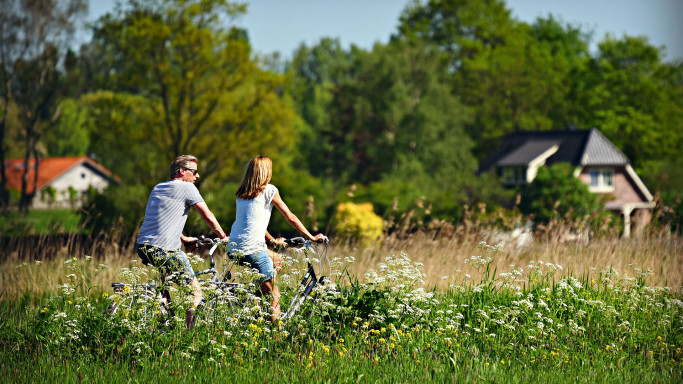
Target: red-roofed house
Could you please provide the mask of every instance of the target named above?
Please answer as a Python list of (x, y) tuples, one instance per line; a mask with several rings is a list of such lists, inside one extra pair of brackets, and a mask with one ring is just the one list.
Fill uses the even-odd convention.
[[(57, 157), (41, 159), (39, 163), (37, 189), (32, 204), (32, 208), (71, 207), (74, 203), (79, 207), (82, 203), (80, 197), (91, 187), (101, 192), (112, 183), (117, 183), (121, 180), (105, 168), (87, 156), (78, 157)], [(8, 189), (21, 190), (21, 179), (24, 172), (24, 159), (6, 159), (5, 164)], [(35, 168), (35, 160), (30, 160), (27, 182), (27, 193), (32, 194)], [(53, 201), (49, 201), (45, 193), (51, 186), (56, 193)], [(73, 196), (74, 191), (78, 196)]]

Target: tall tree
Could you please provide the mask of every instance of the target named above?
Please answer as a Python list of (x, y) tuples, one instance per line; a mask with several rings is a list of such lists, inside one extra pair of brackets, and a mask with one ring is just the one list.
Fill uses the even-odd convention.
[(204, 175), (219, 174), (226, 177), (237, 175), (244, 159), (267, 147), (274, 152), (291, 144), (295, 135), (283, 134), (292, 128), (295, 114), (280, 93), (285, 80), (283, 76), (264, 71), (250, 56), (250, 48), (245, 32), (230, 25), (232, 18), (237, 17), (245, 11), (245, 5), (230, 3), (224, 0), (166, 0), (144, 1), (130, 0), (127, 5), (114, 13), (103, 16), (96, 24), (93, 43), (86, 51), (97, 75), (94, 79), (101, 87), (116, 92), (115, 100), (122, 100), (126, 94), (135, 96), (145, 104), (144, 109), (155, 111), (159, 116), (146, 121), (132, 122), (133, 126), (123, 127), (129, 138), (137, 135), (130, 130), (140, 129), (152, 150), (167, 162), (181, 153), (191, 152), (201, 158)]
[(477, 152), (480, 158), (489, 154), (491, 148), (499, 144), (502, 137), (515, 131), (556, 129), (579, 123), (577, 113), (584, 107), (578, 104), (586, 96), (570, 97), (577, 94), (577, 84), (589, 59), (588, 46), (580, 31), (570, 26), (563, 27), (552, 19), (538, 19), (532, 27), (522, 23), (511, 29), (506, 43), (484, 51), (474, 58), (465, 60), (460, 70), (454, 76), (455, 90), (462, 96), (465, 103), (475, 109), (475, 121), (468, 126), (468, 131), (477, 143)]
[(476, 143), (475, 154), (481, 159), (488, 155), (492, 147), (497, 146), (503, 136), (517, 130), (545, 130), (576, 123), (577, 104), (574, 97), (577, 92), (576, 80), (588, 60), (587, 34), (572, 26), (564, 26), (552, 18), (540, 19), (532, 26), (511, 19), (510, 12), (502, 1), (492, 0), (430, 0), (426, 2), (416, 2), (404, 11), (396, 38), (420, 39), (438, 44), (444, 54), (444, 58), (451, 66), (451, 81), (453, 93), (460, 96), (463, 102), (473, 110), (474, 119), (467, 127), (467, 131)]
[(327, 135), (331, 129), (329, 109), (334, 87), (348, 79), (352, 54), (343, 49), (338, 39), (322, 38), (319, 43), (311, 47), (301, 44), (294, 53), (292, 59), (286, 67), (286, 73), (290, 79), (287, 90), (293, 101), (301, 121), (298, 125), (298, 129), (301, 135), (301, 143), (297, 161), (316, 175), (328, 177), (334, 177), (332, 169), (320, 166), (329, 158), (328, 154), (333, 150), (330, 143), (318, 139), (318, 135)]
[(637, 168), (649, 160), (674, 159), (679, 156), (683, 138), (680, 128), (683, 123), (683, 107), (680, 101), (683, 97), (683, 65), (679, 63), (663, 63), (661, 48), (650, 45), (646, 38), (638, 38), (626, 36), (621, 39), (607, 38), (598, 44), (599, 54), (590, 61), (590, 66), (585, 78), (585, 87), (590, 93), (589, 115), (587, 119), (601, 129), (603, 133), (625, 153)]
[(3, 11), (0, 17), (0, 72), (3, 77), (2, 97), (4, 102), (4, 112), (0, 121), (0, 137), (2, 144), (0, 151), (0, 199), (4, 210), (8, 203), (5, 173), (5, 138), (8, 109), (12, 102), (19, 108), (25, 141), (24, 172), (22, 179), (22, 196), (19, 208), (26, 211), (33, 197), (28, 192), (28, 177), (30, 158), (34, 157), (35, 165), (33, 194), (37, 183), (39, 159), (37, 147), (44, 129), (50, 125), (50, 120), (54, 115), (59, 73), (57, 68), (80, 18), (84, 16), (88, 6), (85, 0), (58, 1), (54, 0), (2, 0), (0, 7)]
[(428, 0), (424, 2), (418, 0), (411, 3), (402, 13), (399, 20), (398, 32), (395, 38), (404, 38), (428, 41), (438, 45), (444, 53), (452, 71), (456, 71), (466, 59), (472, 59), (482, 52), (506, 43), (509, 38), (509, 31), (513, 24), (510, 14), (503, 0)]
[[(462, 129), (469, 116), (467, 111), (451, 93), (448, 78), (448, 70), (436, 45), (417, 41), (413, 42), (396, 40), (387, 45), (376, 44), (370, 52), (354, 47), (343, 57), (349, 60), (343, 68), (333, 68), (339, 71), (323, 89), (316, 87), (307, 88), (321, 93), (315, 96), (319, 100), (324, 100), (325, 114), (305, 114), (315, 127), (315, 145), (324, 149), (325, 156), (317, 159), (313, 172), (334, 177), (339, 186), (357, 183), (365, 185), (373, 184), (372, 189), (378, 193), (372, 199), (389, 206), (394, 197), (402, 197), (402, 202), (423, 194), (434, 195), (441, 189), (436, 185), (448, 185), (448, 190), (453, 191), (462, 185), (463, 175), (474, 172), (474, 162), (470, 152), (471, 142)], [(325, 121), (324, 126), (318, 126), (319, 121)]]

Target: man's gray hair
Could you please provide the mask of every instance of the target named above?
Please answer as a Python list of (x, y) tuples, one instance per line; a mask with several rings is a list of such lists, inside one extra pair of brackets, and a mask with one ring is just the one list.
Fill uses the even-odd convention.
[(198, 163), (198, 159), (194, 156), (190, 155), (181, 155), (176, 158), (172, 163), (170, 169), (170, 175), (173, 179), (180, 171), (180, 169), (186, 169), (190, 167), (190, 163), (195, 162), (193, 163)]

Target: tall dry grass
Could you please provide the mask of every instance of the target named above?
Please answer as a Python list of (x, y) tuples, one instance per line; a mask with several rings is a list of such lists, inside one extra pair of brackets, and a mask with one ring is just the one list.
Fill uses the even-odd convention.
[[(602, 238), (584, 242), (535, 241), (528, 246), (518, 247), (513, 244), (502, 247), (502, 251), (493, 256), (492, 268), (497, 268), (498, 273), (511, 271), (511, 266), (522, 267), (526, 271), (530, 261), (558, 264), (564, 267), (561, 276), (571, 275), (577, 278), (588, 275), (596, 275), (602, 269), (612, 268), (622, 276), (635, 276), (634, 268), (653, 271), (649, 284), (672, 287), (676, 292), (680, 291), (683, 278), (683, 243), (680, 237), (672, 236), (644, 236), (637, 238), (622, 239), (618, 238)], [(404, 251), (412, 261), (422, 263), (427, 286), (442, 289), (446, 288), (457, 274), (469, 273), (476, 282), (477, 276), (475, 270), (465, 263), (465, 259), (475, 256), (488, 256), (478, 246), (481, 241), (489, 240), (487, 235), (435, 239), (429, 233), (419, 233), (403, 239), (386, 238), (381, 246), (357, 249), (348, 244), (337, 248), (331, 253), (335, 256), (353, 255), (357, 261), (348, 268), (351, 275), (362, 276), (368, 269), (377, 269), (387, 256), (397, 255)]]
[[(512, 265), (526, 269), (531, 260), (562, 265), (563, 269), (559, 276), (573, 275), (578, 278), (588, 274), (597, 275), (600, 269), (612, 268), (622, 276), (635, 276), (634, 267), (654, 271), (648, 284), (672, 287), (676, 292), (680, 291), (683, 278), (683, 240), (667, 231), (652, 231), (625, 240), (613, 235), (590, 240), (566, 241), (560, 230), (538, 237), (529, 246), (519, 247), (513, 243), (504, 245), (501, 252), (494, 256), (493, 265), (499, 272), (510, 272)], [(59, 285), (64, 283), (68, 273), (64, 261), (69, 258), (91, 256), (91, 260), (83, 263), (86, 273), (91, 277), (92, 289), (96, 291), (109, 291), (111, 282), (116, 281), (119, 270), (138, 260), (134, 248), (134, 238), (110, 234), (91, 238), (68, 237), (53, 239), (16, 240), (11, 244), (5, 244), (0, 260), (0, 297), (7, 299), (28, 295), (38, 299), (57, 290)], [(332, 240), (328, 254), (330, 258), (352, 256), (357, 260), (348, 266), (349, 273), (362, 281), (365, 273), (370, 269), (378, 269), (388, 256), (406, 254), (412, 261), (422, 263), (426, 286), (444, 290), (461, 270), (461, 276), (468, 272), (476, 283), (478, 275), (464, 261), (471, 256), (486, 256), (478, 246), (482, 240), (495, 245), (493, 228), (460, 225), (456, 227), (424, 229), (411, 232), (398, 232), (383, 239), (373, 246), (359, 248), (348, 242)], [(99, 272), (101, 263), (109, 267)]]

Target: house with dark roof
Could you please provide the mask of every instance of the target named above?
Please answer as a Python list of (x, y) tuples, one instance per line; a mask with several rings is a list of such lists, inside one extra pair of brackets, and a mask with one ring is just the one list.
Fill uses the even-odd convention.
[(583, 130), (552, 131), (540, 132), (516, 132), (506, 137), (500, 147), (482, 163), (479, 169), (480, 173), (493, 169), (501, 178), (504, 184), (511, 187), (524, 185), (533, 181), (540, 166), (551, 166), (556, 163), (569, 163), (575, 167), (575, 176), (580, 178), (593, 193), (609, 195), (610, 199), (604, 208), (620, 213), (624, 220), (624, 236), (628, 238), (632, 229), (641, 230), (650, 220), (654, 204), (652, 195), (630, 164), (628, 158), (597, 129)]
[[(38, 209), (56, 207), (79, 207), (82, 203), (83, 197), (90, 187), (100, 192), (112, 183), (116, 184), (120, 182), (119, 178), (104, 167), (86, 155), (79, 157), (55, 157), (41, 159), (38, 163), (38, 177), (36, 191), (33, 190), (36, 165), (34, 158), (29, 163), (29, 171), (27, 177), (27, 193), (35, 195), (31, 206)], [(7, 181), (6, 185), (9, 190), (21, 191), (21, 181), (25, 167), (23, 159), (5, 159), (5, 168)]]

